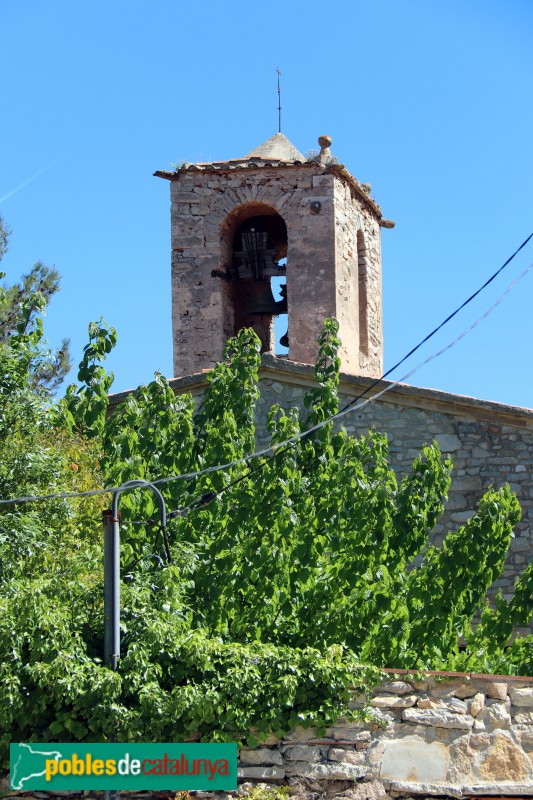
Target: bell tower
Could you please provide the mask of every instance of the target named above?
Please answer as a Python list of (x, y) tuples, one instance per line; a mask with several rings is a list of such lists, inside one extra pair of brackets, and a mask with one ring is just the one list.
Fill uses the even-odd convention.
[[(253, 327), (261, 339), (263, 351), (274, 351), (273, 322), (275, 315), (288, 313), (288, 331), (281, 342), (289, 347), (289, 360), (314, 364), (318, 339), (325, 317), (336, 316), (340, 327), (342, 371), (379, 378), (382, 373), (382, 308), (380, 227), (394, 227), (394, 223), (383, 219), (380, 208), (371, 197), (369, 184), (360, 184), (330, 153), (331, 138), (319, 137), (320, 154), (308, 160), (280, 132), (242, 158), (210, 163), (183, 164), (175, 172), (159, 171), (154, 175), (171, 181), (172, 302), (173, 314), (174, 376), (181, 376), (212, 368), (221, 357), (227, 339), (243, 327)], [(273, 299), (271, 279), (277, 276), (283, 280), (281, 301)]]

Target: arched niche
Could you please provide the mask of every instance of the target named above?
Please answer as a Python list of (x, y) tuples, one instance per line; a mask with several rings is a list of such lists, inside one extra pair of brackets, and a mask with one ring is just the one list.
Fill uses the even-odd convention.
[(286, 222), (276, 209), (262, 203), (246, 203), (234, 210), (225, 220), (221, 229), (222, 266), (226, 279), (227, 318), (229, 327), (228, 333), (233, 336), (243, 327), (252, 327), (260, 338), (262, 352), (275, 351), (274, 317), (287, 313), (286, 287), (282, 291), (282, 298), (276, 301), (273, 296), (271, 282), (273, 278), (280, 278), (285, 282), (288, 243)]

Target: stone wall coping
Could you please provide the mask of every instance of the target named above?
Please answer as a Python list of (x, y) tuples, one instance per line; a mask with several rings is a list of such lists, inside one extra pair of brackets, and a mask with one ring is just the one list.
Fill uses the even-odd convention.
[[(401, 383), (396, 385), (386, 394), (381, 402), (388, 402), (396, 405), (413, 407), (425, 410), (508, 425), (524, 429), (533, 429), (533, 409), (520, 407), (427, 388), (423, 388)], [(278, 357), (271, 353), (262, 354), (259, 379), (269, 379), (295, 385), (310, 386), (315, 382), (313, 366), (292, 361), (284, 357)], [(194, 374), (170, 379), (169, 383), (175, 394), (189, 391), (194, 395), (201, 394), (207, 385), (207, 370)], [(339, 390), (342, 394), (355, 396), (370, 387), (375, 381), (371, 378), (341, 373)], [(110, 411), (125, 400), (134, 390), (128, 390), (109, 395)], [(368, 397), (391, 385), (391, 381), (380, 381), (369, 393)]]
[(390, 668), (382, 668), (381, 671), (389, 675), (412, 675), (416, 676), (420, 675), (425, 676), (452, 677), (480, 680), (478, 679), (498, 681), (502, 680), (511, 681), (517, 681), (527, 683), (533, 683), (533, 677), (525, 676), (490, 674), (471, 672), (440, 671), (405, 669)]
[(434, 784), (424, 784), (401, 781), (385, 780), (382, 786), (395, 794), (391, 796), (405, 797), (406, 795), (417, 796), (430, 795), (445, 798), (461, 798), (467, 796), (478, 797), (489, 796), (493, 797), (497, 796), (503, 800), (507, 797), (533, 797), (533, 782), (517, 784), (513, 782), (494, 782), (471, 785), (442, 783)]

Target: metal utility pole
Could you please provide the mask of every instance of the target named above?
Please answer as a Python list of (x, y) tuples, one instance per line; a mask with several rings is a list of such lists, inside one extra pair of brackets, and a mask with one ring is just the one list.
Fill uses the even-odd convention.
[(104, 510), (103, 514), (104, 536), (104, 664), (110, 666), (113, 671), (117, 670), (120, 651), (120, 515), (112, 510)]
[[(114, 492), (111, 509), (103, 511), (104, 541), (104, 663), (114, 671), (118, 670), (118, 661), (120, 657), (120, 515), (118, 509), (119, 498), (123, 491), (135, 489), (150, 489), (156, 496), (160, 510), (161, 526), (167, 557), (169, 556), (168, 547), (166, 540), (166, 527), (167, 521), (165, 503), (160, 491), (151, 483), (139, 480), (134, 480), (126, 483)], [(105, 790), (104, 795), (105, 800), (117, 800), (118, 794), (117, 790)]]

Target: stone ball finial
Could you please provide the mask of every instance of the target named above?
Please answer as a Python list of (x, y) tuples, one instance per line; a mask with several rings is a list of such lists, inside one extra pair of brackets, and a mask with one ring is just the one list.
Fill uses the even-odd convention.
[(318, 142), (321, 148), (320, 153), (313, 160), (324, 166), (338, 163), (337, 159), (331, 154), (330, 147), (332, 143), (332, 137), (325, 135), (318, 136)]

